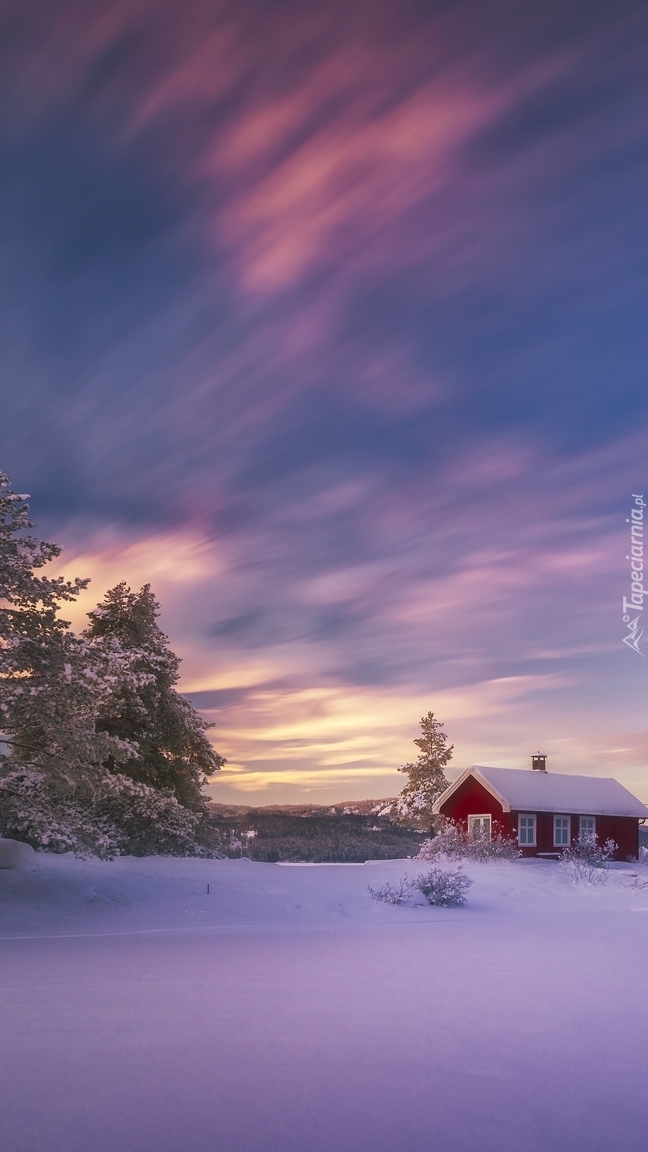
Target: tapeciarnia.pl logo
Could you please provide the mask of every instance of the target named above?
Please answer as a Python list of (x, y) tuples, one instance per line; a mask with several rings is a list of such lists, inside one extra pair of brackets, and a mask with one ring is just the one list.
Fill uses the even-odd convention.
[(642, 495), (632, 494), (634, 501), (629, 517), (625, 520), (630, 526), (630, 554), (625, 557), (631, 562), (631, 589), (630, 598), (623, 596), (623, 622), (626, 626), (627, 633), (622, 642), (643, 656), (639, 643), (644, 631), (639, 622), (643, 609), (643, 597), (648, 595), (648, 591), (643, 588), (643, 526), (645, 502)]

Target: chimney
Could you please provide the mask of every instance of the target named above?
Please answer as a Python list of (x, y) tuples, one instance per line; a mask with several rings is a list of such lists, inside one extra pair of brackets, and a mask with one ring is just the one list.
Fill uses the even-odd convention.
[(535, 770), (545, 772), (547, 771), (546, 767), (547, 755), (539, 753), (531, 755), (532, 769)]

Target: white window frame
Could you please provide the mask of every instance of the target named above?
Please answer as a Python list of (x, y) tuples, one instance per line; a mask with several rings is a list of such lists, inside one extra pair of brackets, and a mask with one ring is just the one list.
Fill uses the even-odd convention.
[[(596, 816), (585, 816), (581, 815), (579, 818), (579, 837), (582, 841), (586, 837), (596, 842)], [(584, 825), (585, 820), (593, 826), (585, 831)]]
[[(520, 847), (537, 847), (537, 815), (533, 813), (518, 813), (518, 843)], [(526, 821), (531, 820), (532, 822), (533, 836), (532, 840), (522, 838), (522, 820)], [(526, 835), (528, 835), (529, 829), (527, 824), (524, 830)]]
[[(470, 814), (467, 818), (468, 836), (469, 840), (484, 838), (490, 840), (492, 836), (492, 817), (490, 813)], [(475, 826), (477, 821), (481, 822), (488, 821), (487, 832), (486, 837), (486, 830), (481, 826), (476, 830)]]
[[(553, 819), (553, 847), (568, 847), (571, 843), (571, 817), (567, 814), (554, 814)], [(567, 840), (557, 838), (557, 821), (567, 821)], [(562, 828), (561, 832), (565, 830)]]

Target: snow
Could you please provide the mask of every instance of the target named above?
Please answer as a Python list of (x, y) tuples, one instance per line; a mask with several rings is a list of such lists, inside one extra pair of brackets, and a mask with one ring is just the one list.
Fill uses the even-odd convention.
[(635, 797), (615, 779), (557, 774), (536, 770), (522, 770), (476, 765), (467, 769), (435, 802), (434, 811), (439, 812), (444, 804), (468, 776), (474, 776), (503, 804), (504, 810), (606, 815), (648, 818), (648, 808)]
[(603, 885), (574, 884), (558, 864), (537, 860), (465, 865), (473, 882), (465, 908), (398, 907), (376, 903), (366, 890), (425, 869), (414, 861), (390, 861), (357, 866), (284, 867), (253, 862), (158, 858), (79, 861), (40, 853), (37, 872), (0, 871), (0, 1145), (11, 1152), (275, 1152), (542, 1152), (600, 1151), (643, 1146), (648, 1119), (645, 959), (648, 942), (648, 867), (617, 865)]
[(0, 869), (19, 868), (34, 869), (37, 865), (37, 858), (34, 849), (29, 845), (23, 842), (9, 838), (0, 838)]

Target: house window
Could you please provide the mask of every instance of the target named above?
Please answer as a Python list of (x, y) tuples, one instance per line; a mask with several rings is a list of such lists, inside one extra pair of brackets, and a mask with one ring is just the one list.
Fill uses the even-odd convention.
[(554, 834), (553, 843), (555, 847), (560, 847), (569, 846), (570, 842), (570, 816), (554, 815)]
[(536, 846), (536, 816), (528, 814), (526, 815), (520, 815), (518, 819), (518, 841), (521, 846)]
[(580, 816), (579, 821), (579, 836), (581, 841), (588, 840), (596, 840), (596, 821), (594, 816)]
[(491, 818), (490, 814), (481, 814), (479, 815), (472, 815), (468, 816), (468, 834), (470, 840), (481, 839), (491, 840)]

